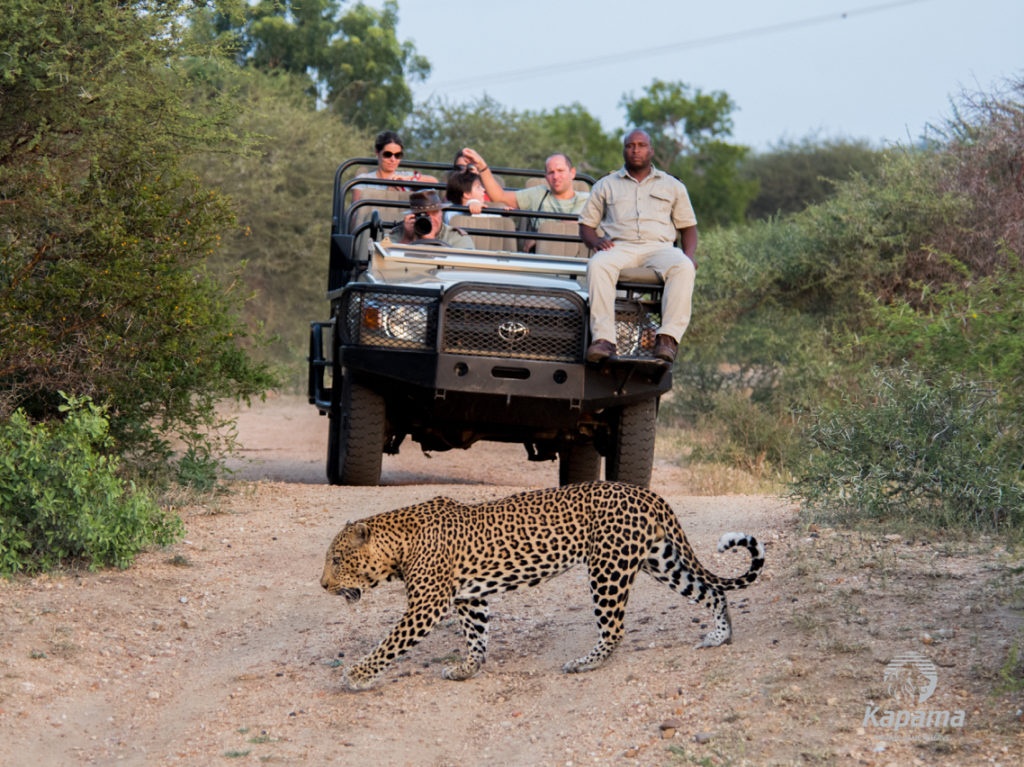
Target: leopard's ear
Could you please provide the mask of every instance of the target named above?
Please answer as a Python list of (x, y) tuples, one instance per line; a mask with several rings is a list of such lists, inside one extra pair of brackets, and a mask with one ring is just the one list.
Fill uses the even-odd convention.
[(370, 531), (368, 526), (363, 522), (356, 522), (351, 525), (352, 543), (358, 546), (360, 546), (368, 542), (370, 537)]

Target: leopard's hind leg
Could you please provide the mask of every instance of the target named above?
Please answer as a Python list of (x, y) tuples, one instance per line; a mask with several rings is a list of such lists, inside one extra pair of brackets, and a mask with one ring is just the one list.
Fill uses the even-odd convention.
[[(639, 562), (635, 557), (627, 559), (625, 553), (612, 552), (607, 555), (594, 555), (588, 562), (591, 592), (600, 635), (599, 641), (587, 655), (568, 662), (562, 667), (565, 673), (576, 673), (592, 670), (601, 665), (614, 650), (621, 640), (624, 633), (624, 618), (630, 590), (638, 570)], [(627, 569), (621, 569), (625, 563)]]
[(479, 670), (485, 660), (488, 638), (488, 626), (489, 610), (487, 600), (475, 598), (473, 599), (455, 599), (454, 606), (467, 646), (467, 656), (463, 662), (444, 668), (441, 675), (446, 679), (460, 681), (473, 677)]
[(690, 597), (693, 603), (699, 603), (707, 599), (713, 616), (714, 628), (703, 636), (697, 648), (711, 647), (732, 643), (732, 629), (725, 592), (718, 583), (718, 578), (705, 570), (699, 563), (684, 537), (682, 546), (670, 538), (666, 538), (655, 545), (641, 564), (641, 569), (685, 597)]

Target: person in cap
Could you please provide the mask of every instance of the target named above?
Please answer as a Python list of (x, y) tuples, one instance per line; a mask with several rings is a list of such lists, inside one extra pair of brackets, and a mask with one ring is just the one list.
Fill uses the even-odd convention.
[[(449, 226), (443, 222), (443, 211), (444, 205), (437, 191), (430, 189), (417, 191), (410, 194), (410, 208), (401, 224), (394, 227), (389, 234), (392, 241), (408, 244), (421, 240), (431, 240), (440, 241), (452, 247), (470, 249), (475, 248), (472, 238), (463, 230)], [(417, 218), (420, 222), (421, 229), (417, 232)], [(425, 229), (428, 221), (431, 229)]]

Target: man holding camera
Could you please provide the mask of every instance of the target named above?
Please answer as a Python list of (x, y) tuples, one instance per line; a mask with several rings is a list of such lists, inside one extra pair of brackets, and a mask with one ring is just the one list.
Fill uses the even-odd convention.
[(454, 248), (474, 249), (475, 246), (470, 236), (462, 230), (448, 226), (443, 221), (442, 211), (444, 206), (437, 191), (432, 189), (414, 191), (410, 195), (410, 208), (402, 223), (391, 230), (390, 237), (393, 241), (410, 245), (420, 240), (429, 240), (440, 241)]

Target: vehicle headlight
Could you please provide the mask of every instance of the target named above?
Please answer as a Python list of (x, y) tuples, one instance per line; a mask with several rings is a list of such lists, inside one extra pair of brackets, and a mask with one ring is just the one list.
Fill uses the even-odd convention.
[(342, 313), (344, 319), (342, 344), (424, 350), (434, 348), (437, 329), (437, 296), (429, 294), (415, 294), (409, 295), (361, 290), (353, 290), (346, 295)]
[(426, 343), (426, 333), (428, 325), (428, 312), (426, 306), (418, 305), (392, 305), (381, 307), (380, 312), (382, 329), (387, 337), (400, 341), (421, 344)]

